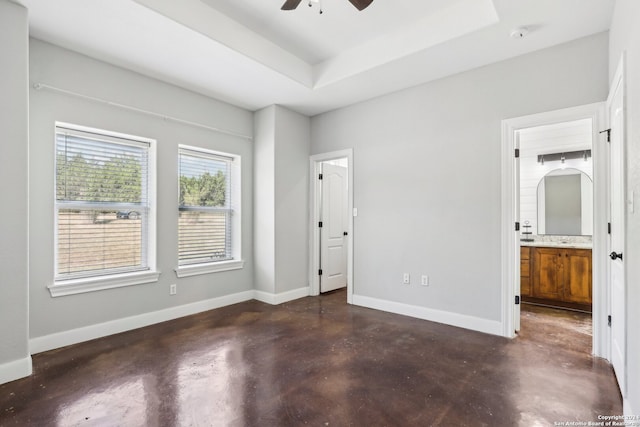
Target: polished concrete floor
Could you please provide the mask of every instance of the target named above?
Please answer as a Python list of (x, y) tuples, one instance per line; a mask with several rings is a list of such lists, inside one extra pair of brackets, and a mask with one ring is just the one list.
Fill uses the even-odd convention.
[(276, 307), (252, 301), (33, 356), (34, 375), (0, 386), (0, 426), (438, 426), (553, 426), (556, 421), (596, 421), (599, 415), (621, 414), (621, 401), (610, 365), (590, 356), (591, 328), (589, 315), (524, 305), (521, 336), (511, 340), (383, 312), (345, 305), (346, 294), (342, 291), (320, 297), (306, 298)]

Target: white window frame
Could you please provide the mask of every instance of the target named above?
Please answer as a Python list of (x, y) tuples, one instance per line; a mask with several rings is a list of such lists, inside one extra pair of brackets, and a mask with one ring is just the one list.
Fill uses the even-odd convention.
[[(148, 202), (146, 255), (148, 268), (140, 271), (106, 274), (99, 274), (76, 278), (64, 279), (54, 279), (52, 283), (47, 286), (52, 296), (57, 297), (128, 286), (157, 282), (160, 274), (156, 265), (156, 175), (156, 141), (152, 139), (99, 129), (62, 122), (55, 122), (54, 136), (59, 128), (64, 128), (71, 131), (84, 132), (98, 135), (106, 140), (113, 138), (128, 140), (148, 144)], [(58, 243), (57, 217), (59, 206), (56, 200), (56, 171), (54, 165), (54, 186), (53, 190), (54, 206), (54, 271), (57, 271)]]
[[(178, 278), (241, 269), (244, 267), (244, 262), (241, 249), (242, 235), (241, 224), (242, 220), (241, 203), (242, 192), (241, 177), (241, 155), (217, 151), (189, 145), (180, 144), (178, 147), (179, 154), (181, 151), (192, 152), (206, 156), (231, 159), (229, 180), (231, 184), (230, 189), (230, 197), (232, 202), (231, 229), (231, 260), (225, 260), (182, 265), (178, 265), (175, 269), (176, 274)], [(178, 201), (180, 195), (180, 177), (179, 166), (180, 158), (178, 154), (178, 168), (177, 181)], [(178, 216), (180, 207), (178, 202)], [(176, 249), (176, 259), (177, 257), (177, 247)]]

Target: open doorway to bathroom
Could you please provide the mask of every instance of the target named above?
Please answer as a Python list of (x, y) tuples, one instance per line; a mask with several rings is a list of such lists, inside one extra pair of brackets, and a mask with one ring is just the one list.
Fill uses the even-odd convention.
[[(606, 135), (600, 132), (606, 128), (605, 102), (602, 102), (503, 120), (502, 171), (502, 295), (504, 336), (513, 337), (521, 330), (521, 312), (534, 308), (548, 308), (565, 313), (591, 313), (591, 353), (596, 356), (609, 358), (609, 328), (607, 324), (609, 297), (607, 278), (608, 154)], [(569, 186), (569, 181), (581, 186), (571, 198), (572, 211), (552, 206)], [(574, 217), (570, 232), (561, 230), (568, 217)], [(591, 181), (592, 195), (582, 194), (582, 184), (586, 191)], [(580, 128), (584, 129), (584, 136), (572, 135)], [(524, 192), (521, 200), (521, 180)], [(591, 198), (591, 213), (587, 209)], [(580, 206), (579, 222), (576, 210)], [(527, 172), (528, 167), (538, 168)], [(537, 140), (548, 139), (546, 143)], [(538, 210), (538, 198), (541, 202)]]
[(568, 329), (573, 333), (574, 345), (578, 351), (591, 352), (592, 334), (593, 277), (592, 270), (593, 228), (593, 161), (592, 150), (593, 120), (588, 118), (529, 127), (517, 130), (516, 139), (519, 144), (519, 201), (520, 232), (518, 250), (520, 254), (520, 288), (521, 310), (520, 334), (530, 335), (539, 332), (529, 329), (544, 324), (548, 333), (561, 334)]

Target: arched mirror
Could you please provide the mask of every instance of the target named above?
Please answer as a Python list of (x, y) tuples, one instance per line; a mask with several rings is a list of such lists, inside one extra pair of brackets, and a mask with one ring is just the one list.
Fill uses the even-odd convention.
[(553, 170), (543, 177), (537, 187), (538, 234), (572, 236), (593, 234), (593, 184), (591, 178), (583, 172), (577, 169), (568, 168)]

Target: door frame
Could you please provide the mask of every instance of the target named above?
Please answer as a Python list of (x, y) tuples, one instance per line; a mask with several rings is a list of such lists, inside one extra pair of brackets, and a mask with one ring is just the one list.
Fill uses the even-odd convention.
[(516, 131), (527, 128), (583, 119), (592, 119), (592, 139), (594, 195), (593, 200), (593, 278), (592, 282), (593, 354), (600, 357), (609, 358), (609, 331), (607, 325), (607, 319), (609, 302), (606, 258), (608, 246), (607, 240), (608, 160), (608, 149), (605, 136), (598, 134), (606, 126), (605, 102), (584, 105), (509, 119), (502, 120), (502, 190), (501, 247), (502, 316), (503, 336), (511, 338), (515, 337), (515, 294), (514, 283), (519, 282), (520, 265), (516, 263), (517, 249), (515, 230), (516, 214), (515, 186), (519, 184), (519, 177), (515, 173), (515, 161)]
[(347, 303), (352, 304), (353, 294), (353, 243), (354, 239), (353, 220), (353, 149), (347, 149), (319, 154), (310, 156), (309, 195), (309, 228), (310, 232), (309, 245), (309, 272), (310, 296), (316, 296), (320, 294), (320, 282), (318, 272), (320, 265), (320, 236), (318, 224), (320, 220), (321, 196), (321, 187), (318, 177), (322, 162), (346, 158), (348, 171), (347, 208), (347, 224), (348, 228), (347, 243)]

